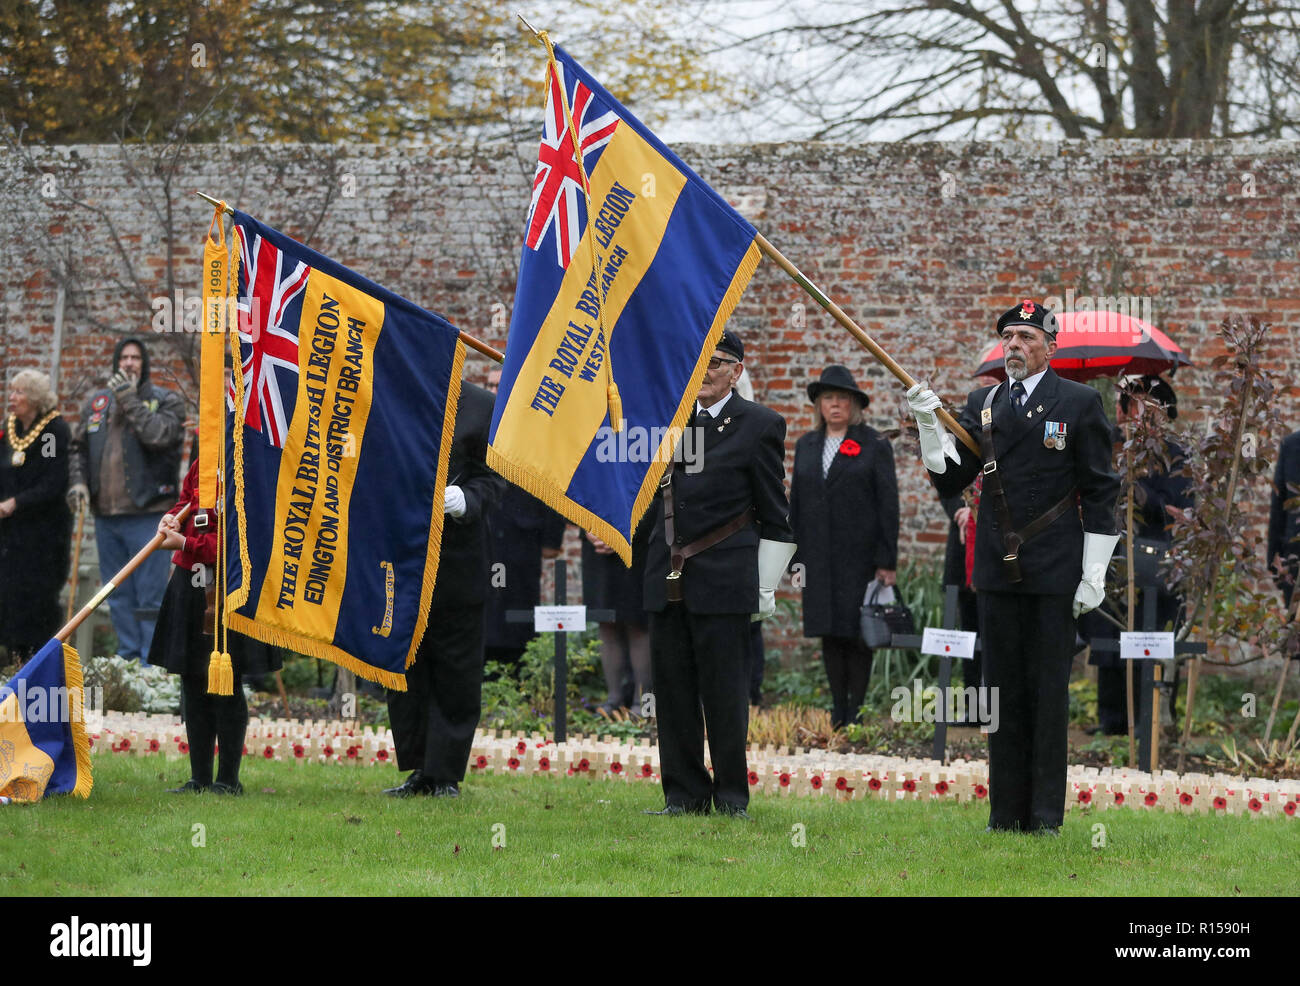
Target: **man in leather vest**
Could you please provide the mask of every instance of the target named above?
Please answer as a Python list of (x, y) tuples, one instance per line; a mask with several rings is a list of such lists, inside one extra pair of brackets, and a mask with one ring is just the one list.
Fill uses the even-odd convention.
[[(732, 389), (742, 369), (744, 346), (733, 332), (725, 332), (712, 356), (697, 399), (692, 427), (702, 428), (702, 467), (697, 470), (677, 461), (667, 473), (651, 511), (651, 536), (645, 575), (645, 608), (650, 614), (651, 662), (666, 808), (649, 813), (667, 815), (721, 813), (745, 818), (749, 796), (747, 750), (750, 621), (775, 612), (775, 590), (795, 550), (784, 483), (785, 421), (778, 413), (742, 398)], [(713, 770), (710, 775), (703, 758), (706, 723)]]
[[(93, 511), (101, 579), (107, 581), (155, 535), (160, 518), (178, 499), (186, 404), (178, 394), (150, 383), (149, 352), (140, 338), (128, 337), (116, 344), (108, 384), (90, 394), (73, 435), (68, 499), (74, 511), (88, 507)], [(170, 570), (170, 554), (155, 550), (108, 599), (120, 656), (145, 662), (153, 635), (154, 618), (139, 618), (137, 611), (158, 612)]]
[(954, 442), (934, 413), (941, 403), (933, 392), (918, 385), (907, 396), (918, 423), (923, 460), (941, 496), (956, 496), (983, 471), (972, 583), (976, 591), (985, 680), (999, 704), (1000, 726), (990, 734), (990, 830), (1057, 831), (1063, 820), (1067, 769), (1068, 684), (1079, 614), (1093, 609), (1102, 602), (1106, 568), (1118, 539), (1114, 515), (1120, 482), (1113, 472), (1110, 427), (1096, 390), (1058, 377), (1048, 364), (1056, 348), (1057, 319), (1040, 304), (1027, 299), (1003, 314), (996, 325), (1003, 342), (1008, 382), (972, 392), (958, 422), (982, 445), (981, 457)]

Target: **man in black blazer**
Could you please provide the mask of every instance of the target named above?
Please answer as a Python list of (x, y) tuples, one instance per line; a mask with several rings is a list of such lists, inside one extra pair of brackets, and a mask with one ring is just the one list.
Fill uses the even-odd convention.
[[(775, 412), (739, 397), (732, 389), (742, 369), (744, 346), (735, 334), (727, 331), (718, 343), (701, 387), (692, 427), (701, 428), (702, 469), (675, 462), (651, 509), (651, 537), (646, 567), (645, 606), (650, 615), (651, 661), (666, 808), (651, 814), (722, 813), (745, 817), (749, 794), (746, 752), (748, 717), (748, 650), (751, 618), (765, 618), (775, 611), (774, 591), (795, 549), (784, 485), (784, 419)], [(704, 735), (707, 722), (713, 776), (704, 764)]]
[(933, 392), (914, 386), (907, 396), (918, 422), (923, 459), (941, 496), (955, 496), (983, 470), (981, 505), (977, 521), (973, 583), (976, 590), (986, 681), (999, 705), (1000, 727), (990, 735), (990, 830), (1057, 831), (1063, 819), (1067, 767), (1068, 683), (1075, 636), (1075, 618), (1102, 602), (1106, 568), (1118, 538), (1113, 514), (1120, 484), (1112, 470), (1110, 427), (1096, 390), (1058, 377), (1048, 364), (1056, 348), (1057, 319), (1041, 305), (1026, 299), (998, 320), (1010, 385), (981, 388), (970, 395), (958, 422), (982, 443), (982, 457), (953, 442), (933, 413), (941, 404)]
[(500, 499), (506, 481), (487, 467), (485, 458), (494, 399), (488, 391), (466, 381), (462, 383), (449, 462), (438, 576), (432, 598), (426, 633), (418, 649), (415, 662), (407, 670), (407, 692), (388, 691), (388, 706), (399, 770), (413, 771), (403, 784), (384, 793), (399, 797), (421, 794), (457, 797), (481, 711), (481, 690), (484, 656), (484, 607), (489, 577), (486, 513)]

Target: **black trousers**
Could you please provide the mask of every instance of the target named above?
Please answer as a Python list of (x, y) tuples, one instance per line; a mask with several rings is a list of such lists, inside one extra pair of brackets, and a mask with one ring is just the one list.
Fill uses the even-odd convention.
[[(748, 614), (692, 614), (680, 603), (669, 603), (663, 612), (650, 614), (651, 662), (661, 759), (662, 781), (666, 803), (704, 811), (712, 805), (745, 808), (749, 799), (748, 768), (746, 759), (751, 622)], [(712, 777), (703, 762), (706, 722), (713, 767)]]
[(1031, 830), (1059, 828), (1063, 821), (1067, 771), (1068, 685), (1075, 634), (1071, 596), (978, 591), (977, 595), (981, 637), (984, 647), (984, 675), (990, 690), (990, 711), (997, 702), (998, 727), (989, 734), (990, 759), (990, 828)]
[(428, 627), (414, 663), (407, 671), (407, 692), (388, 691), (387, 700), (399, 770), (420, 769), (432, 784), (458, 783), (463, 780), (481, 710), (481, 691), (484, 663), (484, 609), (482, 604), (441, 608), (435, 604), (431, 609)]
[(826, 636), (822, 638), (823, 658), (832, 699), (832, 727), (839, 730), (849, 723), (860, 723), (859, 713), (865, 697), (873, 662), (873, 651), (858, 637)]

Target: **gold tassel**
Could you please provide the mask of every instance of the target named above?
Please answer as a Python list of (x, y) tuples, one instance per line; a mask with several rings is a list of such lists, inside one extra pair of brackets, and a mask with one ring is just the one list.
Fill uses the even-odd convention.
[(230, 655), (214, 649), (209, 655), (208, 694), (227, 696), (233, 695), (233, 669)]
[(617, 384), (611, 380), (607, 388), (607, 399), (612, 432), (621, 432), (623, 425), (623, 413), (620, 394)]

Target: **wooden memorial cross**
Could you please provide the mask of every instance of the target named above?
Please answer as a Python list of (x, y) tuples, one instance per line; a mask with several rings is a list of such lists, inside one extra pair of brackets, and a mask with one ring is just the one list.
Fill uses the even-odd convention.
[[(939, 715), (935, 723), (932, 757), (937, 761), (946, 762), (946, 739), (948, 698), (951, 682), (953, 657), (941, 656), (938, 685), (940, 693)], [(942, 628), (946, 630), (958, 630), (958, 586), (946, 584), (945, 588)], [(924, 636), (916, 634), (894, 634), (891, 639), (891, 647), (921, 648)], [(979, 652), (981, 644), (976, 639), (975, 650)], [(978, 721), (980, 709), (977, 703), (975, 715)], [(970, 710), (966, 709), (965, 716), (970, 719)]]
[[(555, 635), (554, 648), (555, 690), (554, 696), (555, 718), (555, 743), (560, 744), (566, 742), (567, 698), (567, 633), (572, 632), (582, 632), (586, 630), (586, 621), (583, 620), (571, 627), (561, 623), (552, 631)], [(566, 561), (558, 557), (555, 561), (555, 575), (554, 606), (565, 606), (567, 598), (566, 583), (567, 570)], [(536, 622), (538, 611), (545, 608), (538, 606), (531, 610), (508, 610), (505, 614), (506, 621), (512, 623)], [(585, 613), (587, 619), (599, 622), (609, 622), (615, 620), (616, 614), (613, 610), (587, 609)]]
[[(1163, 667), (1156, 660), (1142, 660), (1135, 699), (1135, 722), (1130, 724), (1130, 728), (1137, 731), (1137, 768), (1154, 774), (1158, 771), (1160, 699), (1162, 693), (1168, 696), (1167, 700), (1172, 701), (1173, 682), (1164, 681), (1162, 675)], [(1141, 628), (1143, 632), (1156, 632), (1156, 612), (1157, 592), (1154, 588), (1143, 591), (1142, 623)], [(1206, 643), (1175, 640), (1174, 658), (1208, 652)], [(1090, 644), (1091, 648), (1100, 652), (1115, 653), (1120, 652), (1121, 642), (1117, 639), (1095, 639)]]

